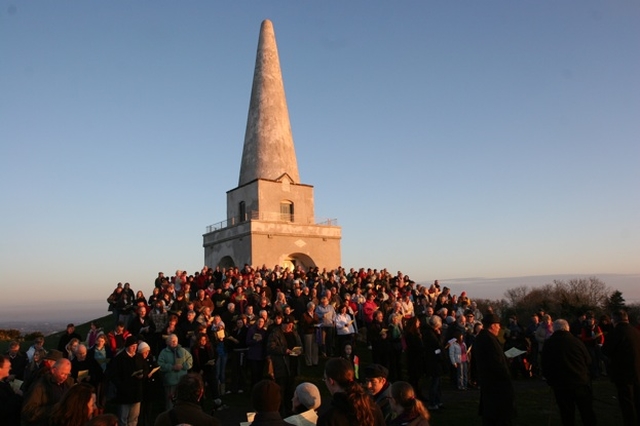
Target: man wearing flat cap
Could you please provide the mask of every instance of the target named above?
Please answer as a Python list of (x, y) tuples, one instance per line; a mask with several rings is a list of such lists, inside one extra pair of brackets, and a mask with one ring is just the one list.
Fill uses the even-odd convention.
[(479, 413), (482, 417), (482, 426), (512, 426), (515, 415), (515, 394), (509, 371), (508, 363), (502, 349), (502, 345), (497, 338), (501, 328), (500, 317), (492, 313), (486, 313), (482, 321), (484, 327), (476, 338), (472, 354), (476, 361), (480, 387), (480, 394)]
[(280, 387), (282, 403), (280, 409), (283, 418), (291, 413), (292, 408), (290, 405), (293, 395), (295, 378), (298, 374), (298, 357), (301, 353), (302, 343), (299, 335), (295, 329), (294, 318), (291, 316), (285, 316), (280, 326), (275, 327), (269, 336), (267, 344), (267, 352), (271, 359), (273, 366), (273, 372), (275, 381)]
[(387, 422), (390, 418), (392, 412), (390, 404), (391, 394), (391, 384), (388, 380), (388, 369), (380, 364), (373, 364), (366, 366), (363, 370), (363, 374), (365, 383), (365, 387), (375, 402), (380, 408)]

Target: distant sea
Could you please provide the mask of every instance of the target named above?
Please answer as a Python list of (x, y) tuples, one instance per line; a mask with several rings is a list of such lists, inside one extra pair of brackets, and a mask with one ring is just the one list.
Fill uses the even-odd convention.
[[(40, 331), (46, 334), (64, 330), (68, 323), (81, 324), (108, 314), (106, 300), (95, 300), (32, 302), (24, 305), (0, 306), (0, 328), (6, 329), (11, 328), (20, 330), (23, 334), (35, 331)], [(503, 298), (507, 289), (523, 286), (530, 288), (539, 287), (557, 280), (567, 281), (574, 278), (586, 278), (594, 276), (601, 280), (612, 290), (620, 290), (627, 304), (640, 304), (640, 274), (602, 274), (580, 275), (563, 274), (565, 275), (554, 275), (496, 278), (467, 278), (439, 279), (441, 285), (450, 287), (455, 295), (465, 290), (471, 298), (480, 298), (494, 300)], [(431, 283), (421, 283), (427, 286)]]

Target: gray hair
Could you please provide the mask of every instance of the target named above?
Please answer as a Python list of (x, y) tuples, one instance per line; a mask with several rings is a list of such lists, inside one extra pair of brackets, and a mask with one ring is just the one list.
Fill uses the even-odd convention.
[(429, 320), (429, 324), (434, 328), (438, 328), (442, 326), (442, 318), (436, 315), (432, 315)]
[(568, 322), (566, 320), (562, 319), (558, 319), (553, 322), (552, 328), (554, 332), (557, 331), (570, 331), (570, 327)]

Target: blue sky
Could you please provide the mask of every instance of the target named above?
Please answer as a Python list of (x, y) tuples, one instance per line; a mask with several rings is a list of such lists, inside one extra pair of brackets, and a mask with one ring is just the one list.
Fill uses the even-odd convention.
[(493, 2), (381, 1), (158, 2), (0, 1), (0, 173), (0, 194), (3, 200), (0, 251), (0, 267), (6, 284), (0, 309), (32, 297), (42, 301), (105, 297), (119, 280), (148, 291), (158, 271), (199, 270), (203, 263), (202, 235), (206, 226), (226, 219), (226, 192), (237, 185), (260, 22), (269, 18), (274, 23), (302, 183), (314, 185), (317, 218), (337, 218), (342, 228), (343, 266), (400, 269), (416, 280), (618, 274), (627, 278), (624, 296), (640, 301), (637, 276), (640, 272), (640, 79), (640, 3), (633, 1), (497, 1)]

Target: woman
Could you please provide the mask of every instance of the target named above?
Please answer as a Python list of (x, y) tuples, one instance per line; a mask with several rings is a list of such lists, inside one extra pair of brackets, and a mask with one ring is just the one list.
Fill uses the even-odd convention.
[(147, 310), (149, 310), (149, 306), (154, 306), (152, 305), (148, 305), (146, 297), (144, 295), (143, 291), (139, 290), (138, 290), (136, 294), (136, 297), (134, 303), (135, 306), (141, 306), (141, 304), (147, 308)]
[(362, 425), (381, 426), (385, 425), (383, 414), (378, 406), (355, 379), (354, 371), (348, 360), (340, 358), (332, 358), (326, 362), (323, 380), (332, 396), (331, 406), (320, 415), (317, 422), (317, 426)]
[(394, 383), (391, 387), (391, 398), (390, 403), (391, 409), (398, 415), (389, 424), (389, 426), (429, 426), (429, 413), (420, 400), (416, 398), (414, 390), (409, 383), (400, 381)]
[(93, 386), (87, 383), (82, 382), (73, 386), (64, 394), (59, 402), (54, 406), (49, 419), (49, 426), (84, 426), (93, 416), (96, 412), (96, 398)]
[(95, 321), (91, 321), (90, 325), (90, 329), (87, 335), (86, 339), (87, 347), (91, 347), (95, 345), (96, 339), (98, 335), (104, 333), (103, 329), (99, 326), (98, 322), (94, 320)]
[(140, 405), (140, 415), (138, 421), (138, 426), (152, 426), (154, 421), (153, 412), (153, 402), (156, 400), (161, 398), (161, 386), (158, 380), (158, 375), (155, 374), (154, 369), (158, 366), (155, 357), (151, 352), (150, 346), (146, 342), (142, 341), (138, 344), (137, 351), (144, 359), (148, 366), (149, 373), (144, 380), (144, 395)]
[(306, 307), (308, 308), (302, 315), (299, 323), (303, 338), (305, 362), (307, 366), (316, 366), (318, 363), (318, 349), (317, 334), (320, 330), (316, 326), (319, 322), (319, 318), (315, 311), (316, 306), (313, 302), (309, 302)]
[(71, 361), (75, 358), (75, 353), (81, 341), (77, 338), (72, 338), (69, 342), (65, 347), (65, 351), (63, 352), (63, 356)]
[(354, 342), (354, 338), (356, 331), (354, 319), (349, 312), (349, 307), (347, 304), (343, 304), (338, 308), (338, 312), (335, 319), (335, 323), (338, 345), (338, 350), (340, 354), (343, 352), (344, 346), (348, 344), (353, 346)]
[(152, 295), (149, 297), (147, 305), (151, 307), (154, 307), (158, 301), (162, 300), (161, 293), (161, 289), (158, 287), (154, 287), (153, 292), (152, 290)]

